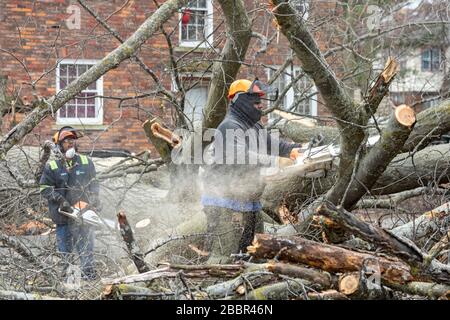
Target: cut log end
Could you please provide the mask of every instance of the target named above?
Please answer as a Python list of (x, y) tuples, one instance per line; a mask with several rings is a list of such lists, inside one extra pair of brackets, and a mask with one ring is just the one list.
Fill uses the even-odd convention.
[(412, 108), (408, 106), (403, 104), (395, 108), (395, 116), (398, 122), (402, 125), (408, 127), (412, 127), (412, 126), (416, 121), (415, 113), (413, 109)]
[(156, 122), (151, 125), (151, 130), (154, 136), (159, 138), (165, 141), (171, 145), (172, 147), (176, 147), (180, 145), (181, 141), (180, 137), (174, 134), (168, 129), (167, 129), (163, 127), (158, 123)]
[(350, 295), (354, 293), (358, 290), (359, 286), (359, 275), (356, 273), (351, 273), (349, 274), (345, 274), (340, 278), (339, 283), (339, 291), (344, 294), (346, 295)]

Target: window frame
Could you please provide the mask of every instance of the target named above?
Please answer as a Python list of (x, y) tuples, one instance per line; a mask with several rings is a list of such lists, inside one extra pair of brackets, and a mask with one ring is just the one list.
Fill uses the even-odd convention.
[[(195, 72), (191, 73), (180, 73), (180, 79), (184, 86), (185, 82), (194, 81), (200, 82), (195, 86), (190, 89), (201, 88), (205, 88), (207, 93), (206, 98), (205, 104), (202, 108), (202, 116), (200, 120), (196, 120), (190, 119), (188, 114), (185, 113), (185, 110), (182, 111), (192, 124), (194, 127), (197, 123), (201, 124), (204, 118), (204, 112), (209, 93), (212, 76), (210, 73), (205, 74), (201, 72)], [(171, 88), (173, 92), (179, 92), (180, 90), (176, 83), (175, 78), (172, 77), (172, 84)], [(185, 98), (185, 105), (186, 103), (186, 96)], [(189, 90), (185, 92), (187, 93), (189, 91)], [(194, 113), (195, 115), (195, 110)]]
[[(199, 11), (198, 8), (192, 8), (187, 6), (181, 7), (181, 12), (178, 14), (179, 18), (179, 26), (178, 30), (179, 38), (179, 46), (184, 47), (195, 47), (199, 46), (200, 48), (204, 48), (208, 47), (207, 41), (202, 40), (204, 39), (194, 41), (184, 40), (182, 38), (182, 25), (181, 20), (183, 12), (186, 8), (195, 11)], [(213, 6), (211, 0), (206, 0), (206, 5), (205, 30), (205, 38), (208, 39), (208, 42), (213, 42)]]
[[(429, 48), (422, 49), (421, 52), (421, 71), (424, 72), (438, 72), (442, 70), (441, 66), (442, 60), (442, 51), (440, 47), (427, 47)], [(428, 69), (424, 67), (424, 62), (426, 61), (429, 65)], [(424, 53), (428, 53), (429, 57), (425, 60), (424, 59)], [(436, 64), (436, 59), (438, 60), (438, 66), (434, 67), (435, 62)], [(435, 53), (437, 52), (438, 58), (435, 57)]]
[[(103, 76), (96, 80), (96, 90), (85, 89), (80, 92), (96, 92), (95, 103), (95, 107), (97, 115), (95, 118), (64, 118), (60, 117), (60, 111), (62, 107), (57, 111), (56, 124), (61, 125), (103, 125), (103, 98), (98, 96), (103, 96)], [(63, 59), (58, 61), (56, 69), (56, 95), (61, 91), (60, 84), (61, 79), (60, 69), (61, 65), (93, 65), (97, 64), (99, 60), (89, 59)]]
[[(317, 91), (316, 87), (313, 82), (313, 85), (310, 90), (316, 93), (309, 98), (311, 102), (310, 103), (310, 113), (306, 116), (317, 116)], [(284, 71), (281, 76), (283, 76), (285, 84), (286, 85), (295, 78), (295, 74), (298, 72), (301, 72), (301, 68), (298, 66), (291, 67), (289, 66), (284, 70), (294, 70), (292, 75), (288, 72)], [(295, 101), (295, 92), (292, 86), (287, 92), (284, 98), (285, 100), (283, 106), (283, 110), (285, 110), (291, 106)], [(273, 68), (267, 68), (267, 79), (270, 79), (271, 72), (275, 72), (281, 66), (270, 66)], [(276, 117), (273, 113), (269, 113), (268, 117), (269, 121), (275, 121)]]

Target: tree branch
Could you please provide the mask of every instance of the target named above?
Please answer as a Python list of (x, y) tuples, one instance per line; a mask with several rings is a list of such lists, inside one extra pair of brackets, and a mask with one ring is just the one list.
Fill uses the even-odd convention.
[(117, 67), (123, 61), (131, 57), (145, 42), (149, 38), (160, 28), (162, 24), (170, 18), (187, 0), (168, 0), (150, 17), (138, 28), (135, 33), (116, 49), (110, 53), (94, 66), (84, 73), (77, 79), (71, 83), (65, 88), (49, 99), (38, 100), (34, 102), (34, 110), (20, 123), (4, 136), (0, 142), (0, 159), (5, 157), (6, 153), (27, 134), (45, 118), (56, 111), (90, 84), (112, 69)]

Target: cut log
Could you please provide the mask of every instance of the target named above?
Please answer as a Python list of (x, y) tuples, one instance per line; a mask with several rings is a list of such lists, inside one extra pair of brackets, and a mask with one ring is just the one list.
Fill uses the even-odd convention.
[(373, 265), (369, 268), (367, 268), (367, 264), (358, 272), (347, 273), (340, 276), (339, 281), (339, 291), (352, 299), (378, 300), (391, 298), (391, 290), (381, 285), (381, 281), (378, 277), (378, 270), (376, 270), (377, 265)]
[(284, 281), (260, 287), (249, 292), (245, 295), (239, 296), (229, 297), (229, 299), (248, 300), (282, 300), (295, 298), (301, 296), (307, 296), (308, 287), (312, 284), (311, 283), (302, 279), (290, 279)]
[(339, 279), (339, 291), (344, 294), (348, 296), (353, 294), (358, 291), (359, 285), (359, 274), (358, 272), (355, 272), (351, 273), (343, 274)]
[(156, 124), (155, 128), (159, 128), (163, 129), (159, 122), (158, 118), (153, 118), (144, 122), (142, 126), (146, 135), (152, 144), (153, 144), (160, 155), (163, 161), (167, 163), (171, 162), (171, 150), (172, 146), (167, 140), (160, 138), (166, 136), (163, 134), (154, 135), (153, 128)]
[(125, 295), (129, 294), (140, 295), (147, 295), (155, 293), (152, 290), (145, 287), (133, 285), (123, 284), (119, 284), (117, 285), (107, 285), (103, 291), (102, 293), (102, 297), (106, 299), (120, 299)]
[(396, 284), (392, 284), (392, 288), (411, 294), (424, 296), (437, 299), (450, 294), (450, 286), (442, 284), (433, 283), (425, 282), (410, 282), (404, 285)]
[(132, 260), (134, 263), (139, 273), (144, 273), (150, 271), (148, 266), (144, 260), (144, 255), (135, 240), (133, 232), (131, 227), (124, 212), (122, 211), (117, 214), (121, 234), (124, 241), (125, 242)]
[(399, 257), (413, 267), (413, 275), (419, 279), (425, 279), (450, 284), (450, 266), (444, 265), (437, 261), (432, 259), (421, 251), (413, 242), (408, 239), (400, 237), (379, 227), (369, 224), (359, 219), (341, 207), (335, 207), (331, 204), (323, 204), (317, 209), (317, 213), (323, 215), (337, 223), (345, 230), (357, 236), (378, 246), (392, 254)]
[(0, 290), (0, 297), (1, 299), (14, 300), (68, 300), (66, 299), (43, 295), (41, 295), (37, 293), (30, 293), (14, 291), (2, 290)]
[(230, 296), (239, 295), (243, 295), (250, 290), (250, 291), (258, 287), (271, 281), (276, 279), (276, 276), (270, 273), (266, 272), (257, 271), (255, 272), (243, 273), (238, 277), (234, 279), (223, 282), (207, 287), (206, 291), (209, 297), (215, 299), (222, 298)]
[(314, 292), (308, 293), (308, 298), (311, 300), (349, 300), (347, 296), (344, 294), (335, 290), (331, 289), (329, 290), (328, 290), (316, 293)]
[(362, 268), (364, 260), (370, 259), (374, 259), (378, 261), (380, 267), (381, 279), (387, 283), (405, 283), (413, 280), (409, 266), (403, 262), (396, 259), (389, 259), (385, 257), (379, 257), (365, 253), (356, 252), (339, 247), (320, 243), (308, 240), (298, 237), (276, 237), (265, 234), (257, 234), (252, 245), (248, 247), (248, 253), (256, 258), (267, 258), (271, 259), (276, 257), (280, 260), (304, 264), (330, 272), (344, 272), (358, 271)]
[(415, 219), (407, 223), (397, 227), (391, 230), (392, 233), (398, 236), (407, 238), (411, 240), (415, 240), (427, 237), (434, 233), (442, 226), (450, 222), (450, 201), (437, 207), (432, 210), (426, 212), (422, 215)]
[(320, 285), (320, 287), (324, 289), (332, 286), (332, 281), (331, 276), (328, 272), (323, 272), (310, 268), (303, 267), (298, 265), (289, 264), (285, 263), (272, 261), (267, 264), (267, 270), (268, 270), (276, 274), (280, 274), (294, 278), (299, 278), (304, 279), (312, 283)]
[(408, 106), (403, 104), (404, 105), (400, 105), (395, 108), (395, 117), (398, 123), (403, 126), (411, 128), (414, 124), (415, 124), (416, 120), (415, 114), (412, 108)]
[(107, 285), (110, 284), (130, 283), (143, 282), (150, 282), (156, 279), (165, 278), (174, 278), (178, 277), (180, 271), (182, 271), (184, 276), (188, 278), (199, 278), (201, 279), (214, 277), (221, 278), (235, 278), (244, 270), (244, 266), (240, 265), (199, 265), (201, 266), (193, 265), (174, 265), (168, 264), (165, 267), (149, 271), (141, 274), (131, 275), (113, 279), (102, 279), (102, 282)]

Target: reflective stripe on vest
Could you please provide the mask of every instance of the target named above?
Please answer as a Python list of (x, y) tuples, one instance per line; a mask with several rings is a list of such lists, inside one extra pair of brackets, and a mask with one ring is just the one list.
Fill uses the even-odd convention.
[(242, 201), (224, 198), (213, 197), (202, 195), (201, 202), (203, 206), (212, 206), (226, 208), (230, 209), (235, 211), (244, 212), (258, 211), (262, 209), (262, 204), (258, 201)]
[(55, 160), (51, 160), (49, 163), (51, 171), (52, 170), (56, 170), (58, 169), (58, 165), (56, 161)]
[(52, 187), (48, 185), (40, 185), (40, 191), (42, 191), (46, 189), (47, 188)]
[(81, 164), (86, 165), (88, 165), (89, 161), (88, 163), (88, 159), (87, 156), (83, 155), (81, 155), (80, 154)]

